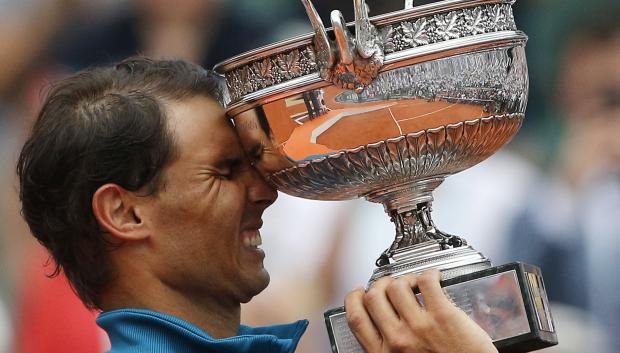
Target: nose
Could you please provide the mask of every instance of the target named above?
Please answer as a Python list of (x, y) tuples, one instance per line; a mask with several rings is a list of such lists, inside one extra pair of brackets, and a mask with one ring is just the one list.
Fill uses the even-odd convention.
[(250, 169), (248, 173), (248, 200), (252, 203), (266, 208), (275, 202), (277, 198), (278, 194), (275, 188), (270, 185), (261, 175), (257, 169), (253, 166), (250, 166)]

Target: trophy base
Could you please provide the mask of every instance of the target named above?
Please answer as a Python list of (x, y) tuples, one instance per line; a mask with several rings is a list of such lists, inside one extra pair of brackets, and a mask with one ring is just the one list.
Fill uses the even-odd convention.
[[(442, 280), (441, 284), (451, 301), (488, 333), (499, 352), (526, 352), (554, 345), (558, 342), (540, 269), (534, 265), (516, 262)], [(346, 320), (344, 307), (327, 310), (324, 314), (333, 353), (364, 353), (363, 349), (352, 334)], [(416, 290), (417, 299), (423, 304), (423, 296)]]
[(381, 277), (388, 276), (395, 278), (411, 273), (419, 273), (432, 268), (440, 270), (443, 280), (483, 270), (492, 267), (491, 263), (484, 255), (468, 245), (464, 245), (445, 249), (442, 241), (436, 240), (430, 240), (421, 243), (394, 250), (390, 258), (390, 263), (380, 266), (374, 270), (367, 286), (369, 286)]

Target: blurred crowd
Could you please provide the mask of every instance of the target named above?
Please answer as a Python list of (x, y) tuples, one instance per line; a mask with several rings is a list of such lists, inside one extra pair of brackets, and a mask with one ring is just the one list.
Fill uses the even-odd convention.
[[(520, 0), (514, 5), (517, 25), (531, 37), (527, 48), (530, 73), (530, 102), (522, 131), (508, 146), (478, 166), (451, 177), (437, 190), (434, 206), (435, 222), (441, 229), (464, 237), (497, 264), (520, 260), (542, 267), (561, 344), (549, 352), (620, 352), (620, 277), (614, 271), (620, 267), (620, 253), (616, 242), (620, 237), (620, 19), (620, 3), (616, 0)], [(106, 350), (107, 339), (94, 323), (95, 314), (84, 309), (62, 277), (47, 279), (53, 267), (20, 218), (14, 168), (19, 150), (50, 82), (88, 66), (110, 63), (134, 54), (181, 58), (210, 67), (221, 60), (259, 46), (311, 31), (301, 3), (297, 0), (0, 0), (0, 164), (0, 291), (0, 352), (29, 353), (77, 352), (96, 353)], [(342, 304), (345, 293), (366, 283), (373, 269), (376, 257), (390, 244), (395, 230), (380, 206), (360, 200), (345, 202), (319, 202), (283, 196), (266, 212), (262, 235), (272, 281), (268, 289), (243, 308), (242, 322), (257, 325), (307, 318), (311, 321), (309, 332), (302, 341), (298, 352), (329, 352), (322, 312)], [(324, 20), (332, 9), (341, 9), (348, 21), (352, 19), (352, 1), (313, 1)], [(368, 1), (372, 15), (402, 8), (404, 0)]]

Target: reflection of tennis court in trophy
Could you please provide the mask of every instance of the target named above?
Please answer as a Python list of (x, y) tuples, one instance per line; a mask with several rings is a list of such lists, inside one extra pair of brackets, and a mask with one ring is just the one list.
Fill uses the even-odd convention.
[[(299, 95), (262, 106), (270, 115), (286, 115), (288, 119), (270, 119), (270, 124), (277, 136), (288, 136), (287, 140), (277, 141), (287, 156), (296, 160), (311, 159), (343, 149), (352, 148), (366, 144), (370, 141), (380, 141), (432, 127), (436, 127), (468, 120), (477, 119), (488, 115), (481, 106), (469, 104), (440, 101), (429, 101), (421, 99), (397, 99), (385, 101), (343, 103), (334, 101), (335, 96), (342, 91), (330, 86), (321, 93), (321, 114), (308, 114), (308, 110), (313, 108), (308, 103), (308, 99)], [(342, 133), (348, 131), (352, 133)]]

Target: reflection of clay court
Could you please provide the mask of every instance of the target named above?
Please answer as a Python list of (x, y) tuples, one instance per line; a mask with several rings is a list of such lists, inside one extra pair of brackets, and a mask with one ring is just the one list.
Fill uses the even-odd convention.
[(331, 86), (324, 89), (325, 104), (329, 109), (326, 113), (309, 119), (302, 95), (292, 97), (265, 105), (264, 108), (270, 124), (278, 143), (286, 155), (295, 160), (302, 160), (335, 152), (342, 149), (353, 148), (369, 143), (376, 142), (406, 134), (453, 123), (480, 118), (488, 115), (481, 106), (459, 103), (453, 103), (442, 101), (430, 102), (420, 99), (387, 100), (361, 103), (336, 103), (334, 97), (343, 91)]

